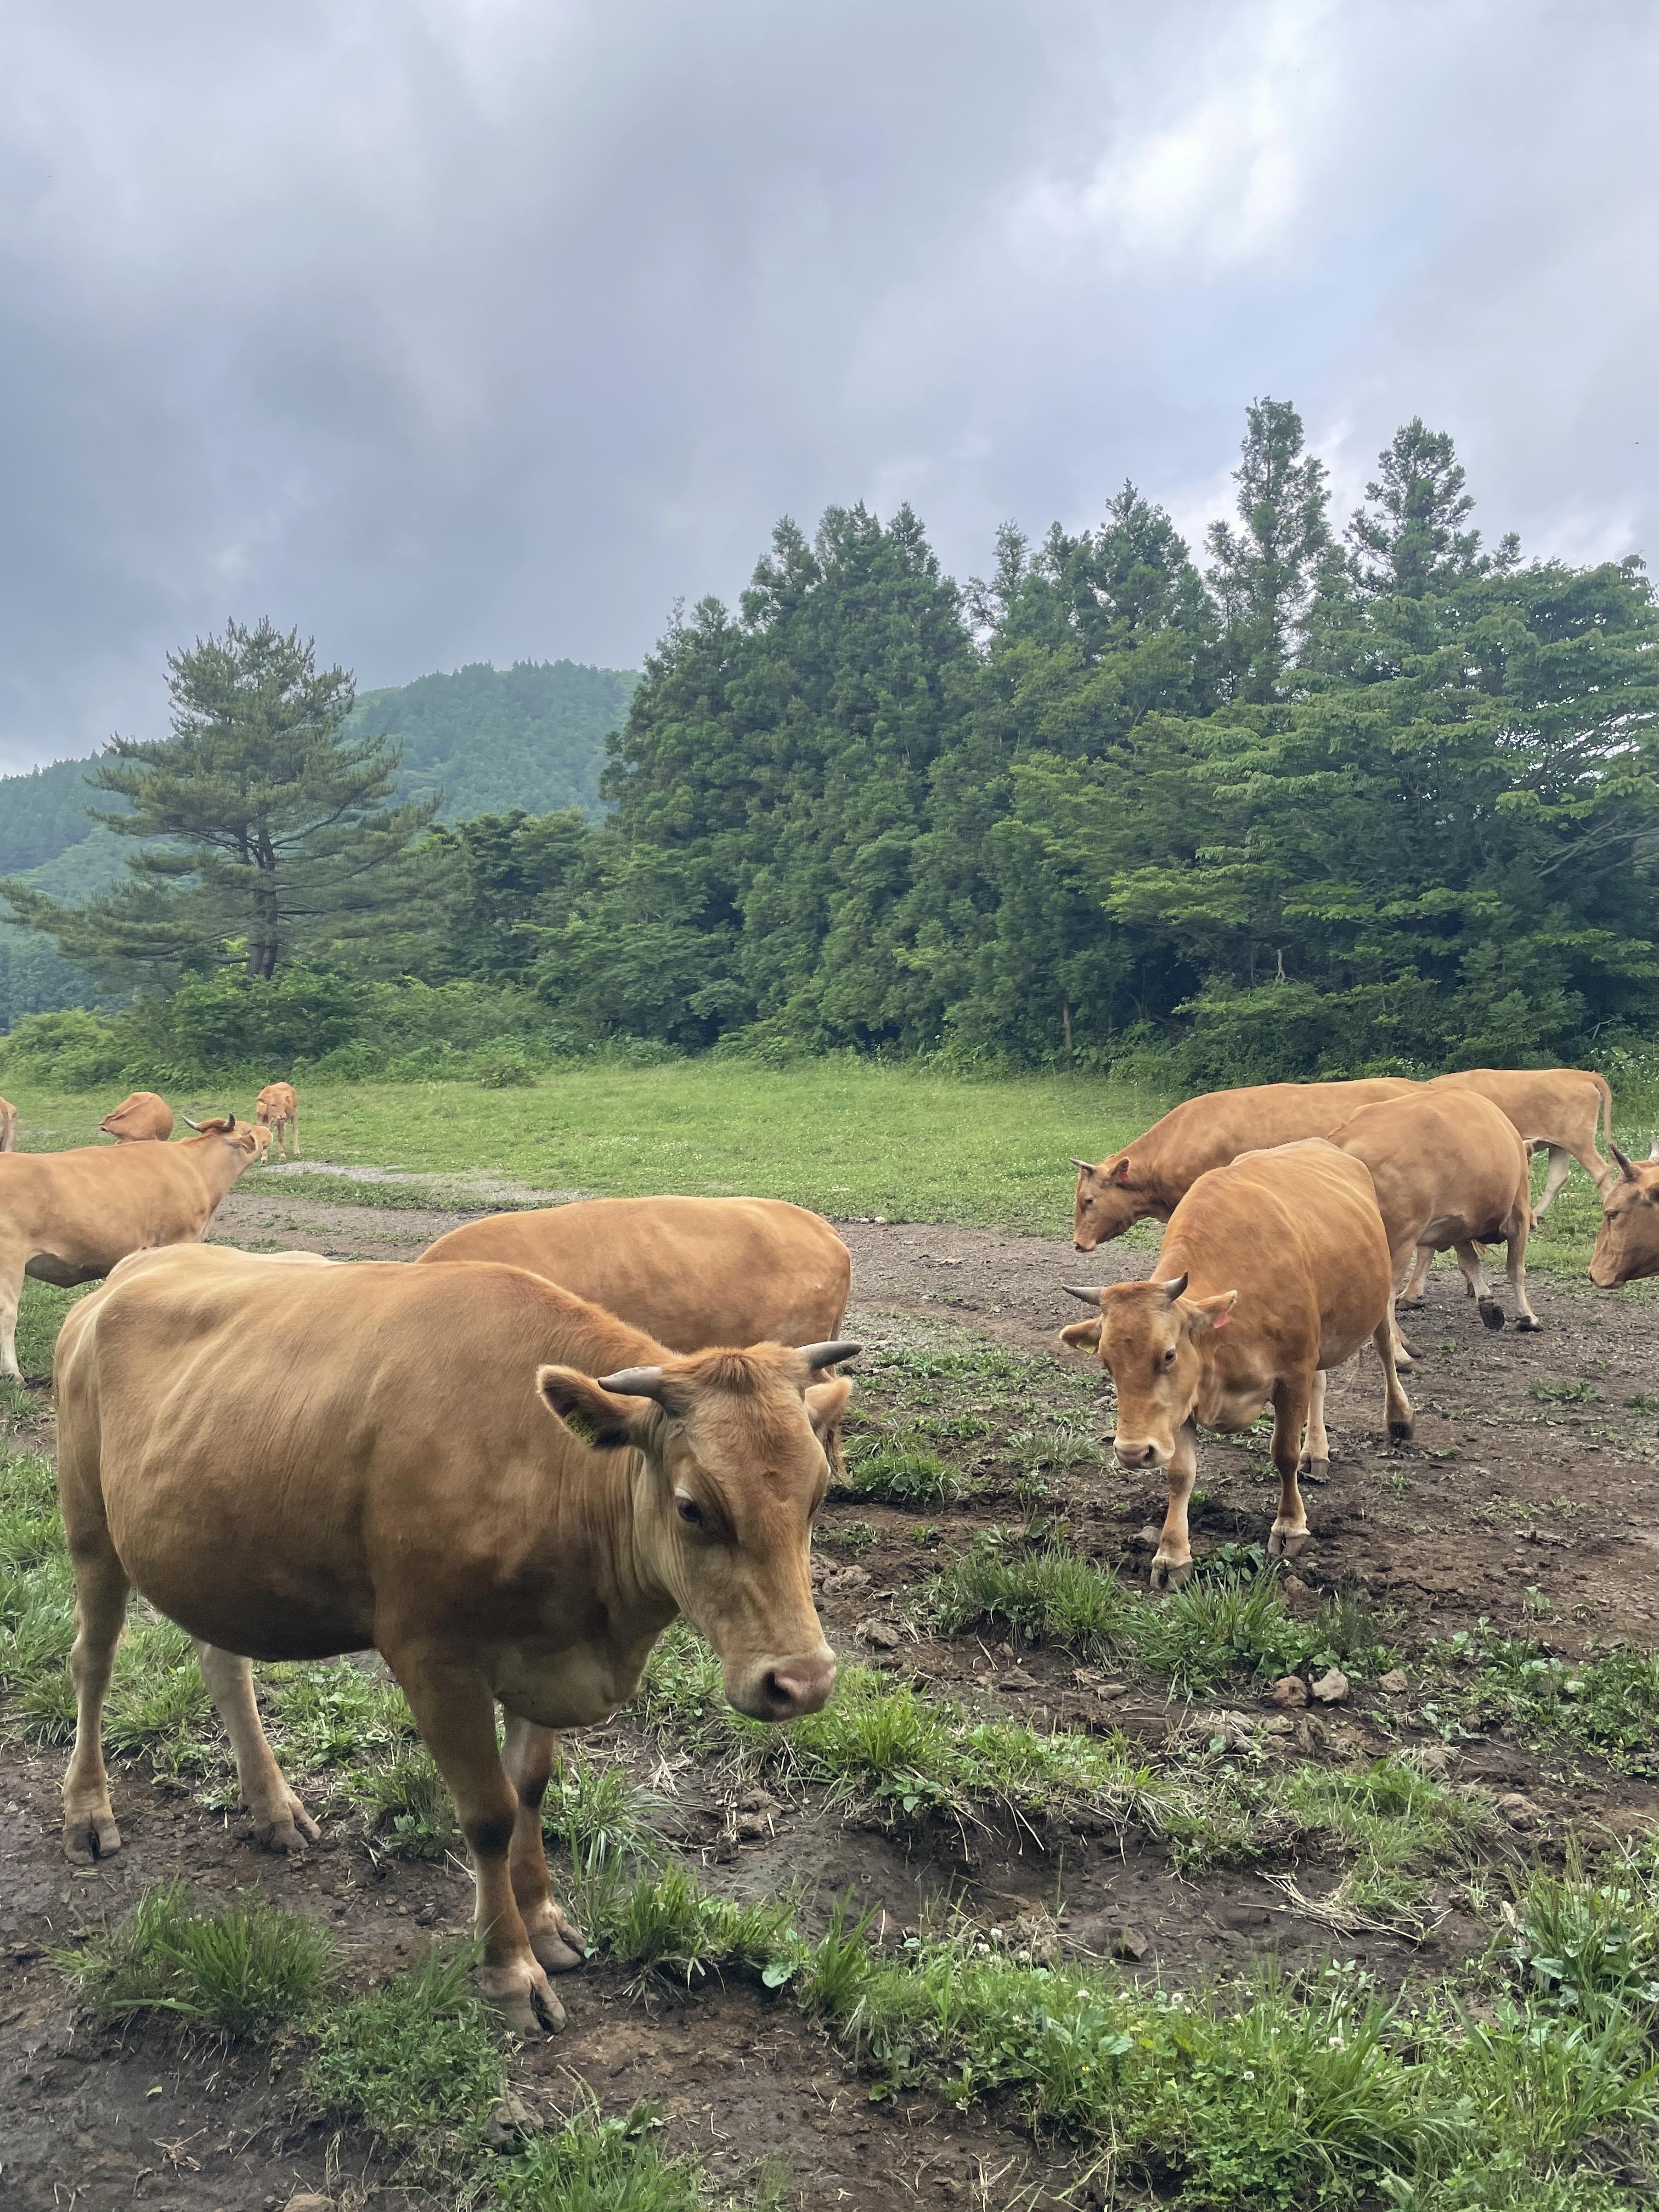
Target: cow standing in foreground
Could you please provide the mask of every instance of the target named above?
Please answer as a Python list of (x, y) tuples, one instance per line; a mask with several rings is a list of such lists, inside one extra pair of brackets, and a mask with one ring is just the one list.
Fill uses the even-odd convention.
[[(499, 1266), (288, 1265), (218, 1248), (140, 1255), (68, 1316), (57, 1350), (60, 1494), (76, 1581), (76, 1737), (64, 1785), (64, 1847), (79, 1862), (118, 1849), (99, 1725), (130, 1586), (189, 1632), (236, 1752), (242, 1793), (264, 1841), (285, 1850), (317, 1832), (272, 1758), (255, 1708), (249, 1660), (315, 1660), (374, 1647), (386, 1659), (453, 1796), (475, 1869), (483, 1991), (522, 2033), (563, 2021), (548, 1976), (579, 1965), (581, 1942), (551, 1897), (539, 1818), (557, 1729), (601, 1723), (631, 1695), (661, 1630), (683, 1613), (720, 1653), (727, 1698), (751, 1717), (777, 1723), (823, 1707), (836, 1675), (810, 1589), (810, 1528), (829, 1480), (820, 1431), (842, 1413), (851, 1384), (812, 1378), (857, 1346), (769, 1344), (678, 1357), (602, 1310), (522, 1270)], [(507, 1713), (505, 1744), (496, 1749), (496, 1705)]]
[[(1407, 1097), (1365, 1106), (1331, 1133), (1329, 1141), (1368, 1167), (1389, 1241), (1395, 1287), (1402, 1292), (1418, 1260), (1418, 1277), (1436, 1252), (1452, 1248), (1488, 1328), (1502, 1329), (1505, 1317), (1485, 1275), (1478, 1244), (1504, 1242), (1518, 1331), (1538, 1331), (1541, 1327), (1527, 1298), (1524, 1256), (1531, 1223), (1529, 1161), (1526, 1146), (1506, 1114), (1479, 1091), (1444, 1090), (1430, 1085)], [(1404, 1350), (1396, 1335), (1396, 1358)]]
[(15, 1329), (24, 1275), (70, 1288), (106, 1276), (121, 1259), (149, 1247), (200, 1242), (218, 1205), (244, 1170), (270, 1145), (267, 1133), (243, 1127), (228, 1117), (203, 1123), (197, 1136), (176, 1145), (128, 1144), (0, 1157), (0, 1376), (19, 1376)]
[(1322, 1475), (1330, 1455), (1323, 1414), (1326, 1374), (1372, 1339), (1384, 1372), (1388, 1432), (1395, 1441), (1410, 1437), (1413, 1415), (1395, 1370), (1390, 1314), (1393, 1279), (1388, 1243), (1367, 1169), (1324, 1141), (1306, 1140), (1250, 1153), (1200, 1177), (1174, 1211), (1151, 1280), (1071, 1292), (1098, 1306), (1097, 1350), (1117, 1391), (1115, 1458), (1124, 1469), (1165, 1468), (1169, 1504), (1150, 1577), (1154, 1590), (1182, 1587), (1192, 1571), (1187, 1505), (1196, 1478), (1196, 1426), (1231, 1433), (1249, 1428), (1269, 1402), (1275, 1414), (1271, 1450), (1281, 1489), (1267, 1550), (1273, 1558), (1296, 1556), (1310, 1534), (1297, 1471)]
[(137, 1091), (130, 1095), (99, 1123), (100, 1132), (122, 1143), (167, 1141), (171, 1138), (174, 1124), (173, 1113), (164, 1098), (151, 1091)]
[(416, 1263), (483, 1261), (522, 1267), (600, 1306), (680, 1352), (764, 1339), (788, 1343), (834, 1338), (842, 1326), (851, 1282), (850, 1254), (833, 1228), (818, 1215), (788, 1203), (760, 1198), (661, 1197), (585, 1200), (549, 1209), (498, 1214), (466, 1224), (436, 1240)]
[(0, 1097), (0, 1154), (16, 1151), (17, 1146), (18, 1116), (17, 1108), (3, 1097)]
[(1616, 1179), (1602, 1191), (1603, 1218), (1589, 1271), (1597, 1287), (1613, 1287), (1629, 1281), (1659, 1275), (1659, 1139), (1655, 1139), (1647, 1164), (1635, 1164), (1615, 1146), (1610, 1146), (1617, 1165)]
[(1175, 1108), (1129, 1146), (1095, 1165), (1073, 1159), (1079, 1171), (1074, 1206), (1074, 1247), (1088, 1252), (1122, 1234), (1133, 1222), (1150, 1216), (1167, 1222), (1199, 1176), (1249, 1151), (1325, 1135), (1363, 1104), (1412, 1092), (1419, 1087), (1405, 1079), (1383, 1078), (1353, 1081), (1249, 1086), (1196, 1097)]
[(294, 1085), (284, 1082), (269, 1084), (258, 1092), (256, 1102), (255, 1125), (270, 1129), (280, 1158), (288, 1158), (287, 1139), (291, 1132), (292, 1158), (300, 1158), (297, 1097)]

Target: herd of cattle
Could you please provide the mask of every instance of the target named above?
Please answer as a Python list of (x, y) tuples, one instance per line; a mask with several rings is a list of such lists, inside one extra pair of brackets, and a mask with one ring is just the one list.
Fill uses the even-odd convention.
[[(60, 1494), (76, 1588), (76, 1735), (64, 1787), (64, 1849), (82, 1863), (120, 1848), (101, 1749), (101, 1712), (131, 1589), (187, 1630), (235, 1751), (243, 1798), (266, 1845), (290, 1850), (317, 1832), (264, 1738), (250, 1664), (378, 1650), (396, 1677), (455, 1800), (474, 1865), (483, 1991), (526, 2033), (563, 2019), (549, 1978), (580, 1963), (583, 1942), (551, 1895), (539, 1818), (557, 1729), (605, 1720), (629, 1697), (664, 1627), (683, 1613), (714, 1645), (733, 1706), (770, 1723), (821, 1709), (836, 1677), (812, 1599), (809, 1548), (852, 1386), (834, 1370), (860, 1349), (838, 1335), (851, 1285), (848, 1252), (828, 1221), (783, 1201), (752, 1199), (597, 1200), (475, 1220), (441, 1238), (416, 1261), (338, 1265), (309, 1252), (256, 1256), (202, 1243), (217, 1206), (246, 1168), (298, 1126), (293, 1089), (270, 1085), (251, 1124), (217, 1116), (175, 1144), (165, 1102), (137, 1093), (100, 1126), (118, 1143), (40, 1155), (15, 1152), (15, 1115), (0, 1105), (0, 1374), (17, 1375), (14, 1333), (23, 1275), (103, 1287), (70, 1310), (55, 1356)], [(1073, 1291), (1096, 1310), (1061, 1336), (1096, 1351), (1115, 1384), (1117, 1463), (1166, 1474), (1169, 1506), (1152, 1574), (1158, 1589), (1186, 1580), (1197, 1426), (1236, 1431), (1272, 1405), (1280, 1494), (1269, 1550), (1291, 1557), (1309, 1536), (1297, 1474), (1323, 1469), (1325, 1376), (1371, 1340), (1382, 1370), (1389, 1434), (1411, 1434), (1398, 1316), (1437, 1250), (1453, 1249), (1487, 1323), (1504, 1324), (1477, 1247), (1504, 1242), (1517, 1328), (1538, 1328), (1524, 1287), (1531, 1151), (1550, 1152), (1540, 1212), (1577, 1158), (1600, 1188), (1605, 1214), (1591, 1273), (1598, 1285), (1659, 1273), (1659, 1167), (1595, 1148), (1608, 1087), (1595, 1074), (1480, 1073), (1435, 1080), (1258, 1086), (1188, 1101), (1120, 1153), (1079, 1166), (1073, 1243), (1086, 1253), (1149, 1215), (1168, 1224), (1151, 1279)]]

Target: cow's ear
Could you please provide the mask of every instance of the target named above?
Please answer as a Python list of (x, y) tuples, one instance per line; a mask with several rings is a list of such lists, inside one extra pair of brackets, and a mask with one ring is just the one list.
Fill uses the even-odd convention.
[(1102, 1319), (1095, 1318), (1068, 1325), (1059, 1332), (1060, 1342), (1070, 1348), (1097, 1351), (1102, 1328)]
[(592, 1449), (617, 1449), (637, 1443), (653, 1415), (650, 1404), (613, 1395), (577, 1369), (545, 1364), (537, 1370), (537, 1391), (550, 1412), (583, 1443)]
[(822, 1443), (839, 1425), (843, 1419), (853, 1392), (853, 1385), (849, 1378), (842, 1376), (810, 1386), (803, 1395), (809, 1419), (819, 1440)]
[(1107, 1180), (1117, 1186), (1127, 1186), (1129, 1181), (1130, 1169), (1128, 1159), (1125, 1156), (1119, 1158), (1110, 1169)]
[(1201, 1337), (1227, 1326), (1238, 1297), (1237, 1290), (1201, 1299), (1184, 1301), (1188, 1314), (1188, 1326), (1193, 1334)]

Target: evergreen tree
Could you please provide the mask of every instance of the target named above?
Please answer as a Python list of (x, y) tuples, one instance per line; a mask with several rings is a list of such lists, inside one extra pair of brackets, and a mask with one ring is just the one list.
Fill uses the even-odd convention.
[(94, 788), (125, 799), (126, 810), (94, 813), (119, 836), (146, 841), (128, 863), (130, 881), (76, 908), (14, 882), (0, 887), (16, 918), (55, 937), (64, 956), (99, 975), (131, 981), (238, 960), (252, 977), (268, 979), (296, 947), (371, 915), (398, 896), (396, 865), (437, 811), (442, 794), (403, 805), (391, 803), (400, 754), (380, 734), (343, 735), (356, 693), (344, 669), (316, 670), (314, 645), (262, 622), (250, 629), (230, 621), (223, 637), (204, 640), (167, 659), (173, 731), (164, 740), (113, 739), (88, 781)]
[(1399, 429), (1379, 457), (1379, 477), (1366, 485), (1364, 503), (1355, 511), (1346, 532), (1358, 580), (1370, 593), (1395, 592), (1415, 599), (1481, 568), (1480, 532), (1462, 529), (1475, 503), (1464, 489), (1466, 476), (1449, 434), (1430, 432), (1419, 416)]
[(1206, 574), (1222, 623), (1224, 661), (1231, 696), (1260, 704), (1279, 696), (1285, 671), (1296, 655), (1301, 620), (1310, 596), (1317, 562), (1331, 541), (1327, 516), (1328, 495), (1323, 464), (1304, 452), (1304, 426), (1296, 408), (1288, 402), (1263, 399), (1251, 403), (1237, 471), (1238, 527), (1220, 520), (1212, 525), (1206, 541), (1212, 562)]

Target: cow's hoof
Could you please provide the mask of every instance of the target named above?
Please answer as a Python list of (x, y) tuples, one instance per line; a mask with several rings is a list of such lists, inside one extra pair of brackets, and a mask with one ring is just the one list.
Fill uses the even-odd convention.
[(1389, 1437), (1391, 1444), (1401, 1444), (1411, 1441), (1414, 1432), (1414, 1425), (1412, 1421), (1400, 1422), (1391, 1421), (1389, 1425)]
[(108, 1810), (66, 1814), (63, 1830), (63, 1847), (66, 1856), (74, 1865), (89, 1865), (118, 1853), (123, 1844), (119, 1827)]
[(562, 1973), (574, 1971), (585, 1963), (586, 1941), (580, 1932), (556, 1905), (550, 1903), (544, 1915), (526, 1923), (530, 1943), (539, 1964), (548, 1973)]
[(1504, 1326), (1504, 1316), (1502, 1308), (1494, 1301), (1488, 1299), (1481, 1299), (1479, 1304), (1480, 1316), (1483, 1323), (1488, 1329), (1495, 1332), (1501, 1331)]
[(482, 1967), (477, 1971), (481, 1996), (501, 2013), (513, 2032), (527, 2038), (560, 2031), (566, 2024), (565, 2009), (542, 1968), (532, 1960), (509, 1966)]
[(1307, 1530), (1282, 1532), (1275, 1528), (1270, 1534), (1267, 1549), (1269, 1559), (1293, 1559), (1304, 1547), (1311, 1533)]
[(1418, 1310), (1425, 1304), (1425, 1297), (1421, 1293), (1408, 1297), (1402, 1295), (1396, 1299), (1396, 1310)]
[(1323, 1485), (1329, 1476), (1329, 1458), (1314, 1459), (1304, 1454), (1298, 1460), (1297, 1473), (1298, 1480)]
[(1534, 1316), (1522, 1316), (1516, 1319), (1516, 1327), (1517, 1333), (1533, 1334), (1542, 1333), (1542, 1324)]
[(1150, 1587), (1152, 1592), (1161, 1594), (1175, 1591), (1183, 1588), (1190, 1578), (1193, 1570), (1192, 1559), (1181, 1562), (1169, 1561), (1155, 1558), (1150, 1571)]
[(256, 1820), (254, 1836), (261, 1848), (283, 1856), (295, 1853), (319, 1840), (321, 1832), (300, 1800), (290, 1792), (285, 1807), (273, 1817)]

